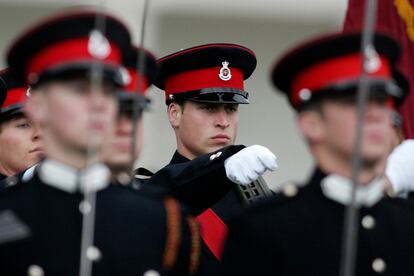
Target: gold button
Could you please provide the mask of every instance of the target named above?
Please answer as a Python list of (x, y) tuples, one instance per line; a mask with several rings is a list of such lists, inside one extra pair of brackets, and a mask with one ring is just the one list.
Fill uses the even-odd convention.
[(90, 203), (88, 201), (84, 200), (80, 202), (79, 207), (79, 211), (83, 214), (85, 215), (90, 213), (92, 209), (92, 207)]
[(154, 270), (150, 270), (146, 271), (143, 275), (144, 276), (160, 276), (160, 273)]
[(287, 183), (289, 184), (284, 185), (282, 189), (283, 194), (288, 197), (293, 197), (297, 195), (298, 191), (298, 189), (295, 184), (291, 183)]
[(95, 246), (91, 246), (87, 248), (86, 252), (86, 256), (89, 260), (93, 261), (97, 261), (101, 258), (101, 254), (100, 250), (96, 247)]
[(386, 264), (384, 260), (380, 258), (376, 258), (376, 260), (375, 258), (372, 264), (372, 267), (375, 272), (380, 273), (384, 272), (386, 269)]
[(28, 272), (28, 276), (42, 276), (44, 275), (44, 271), (40, 266), (36, 265), (31, 265), (30, 267), (29, 265)]
[(361, 222), (362, 226), (366, 229), (369, 230), (374, 228), (376, 223), (376, 222), (373, 216), (369, 215), (365, 215), (362, 219)]

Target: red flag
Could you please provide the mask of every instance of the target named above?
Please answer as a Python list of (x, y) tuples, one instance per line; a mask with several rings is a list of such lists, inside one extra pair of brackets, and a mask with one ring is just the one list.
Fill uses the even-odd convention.
[[(399, 63), (397, 64), (397, 68), (406, 76), (410, 84), (410, 91), (403, 103), (400, 107), (399, 111), (403, 118), (403, 127), (406, 138), (414, 138), (414, 50), (414, 0), (378, 0), (377, 18), (376, 29), (379, 31), (383, 31), (393, 36), (400, 43), (402, 51)], [(365, 7), (365, 1), (361, 0), (348, 0), (348, 9), (345, 18), (344, 27), (344, 31), (360, 29), (363, 24), (364, 11)]]

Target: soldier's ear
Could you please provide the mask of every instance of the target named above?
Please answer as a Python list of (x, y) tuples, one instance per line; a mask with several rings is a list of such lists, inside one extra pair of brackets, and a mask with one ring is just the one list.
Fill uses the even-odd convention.
[(182, 109), (180, 105), (175, 102), (172, 102), (168, 107), (167, 114), (168, 112), (168, 118), (172, 127), (175, 129), (179, 127), (182, 113)]
[(313, 111), (305, 111), (298, 114), (298, 123), (299, 129), (303, 135), (309, 143), (313, 143), (318, 142), (322, 140), (324, 136), (324, 126), (322, 118), (320, 113)]

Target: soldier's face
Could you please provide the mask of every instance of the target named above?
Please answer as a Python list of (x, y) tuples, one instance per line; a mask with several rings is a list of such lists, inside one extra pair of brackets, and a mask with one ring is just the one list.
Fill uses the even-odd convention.
[(237, 133), (239, 116), (238, 109), (238, 104), (222, 104), (200, 103), (188, 101), (184, 103), (184, 108), (174, 103), (169, 106), (169, 116), (170, 122), (176, 133), (178, 151), (187, 158), (192, 159), (198, 156), (212, 152), (222, 147), (234, 144)]
[(0, 126), (0, 169), (2, 174), (10, 176), (20, 172), (28, 168), (38, 162), (41, 157), (43, 152), (40, 137), (41, 139), (39, 127), (28, 119), (25, 115), (19, 115), (13, 117), (8, 120), (1, 123)]
[[(322, 111), (321, 118), (323, 134), (323, 141), (328, 151), (341, 159), (345, 162), (349, 162), (352, 157), (354, 142), (356, 136), (357, 116), (356, 103), (351, 99), (350, 101), (327, 101), (322, 104)], [(361, 158), (364, 164), (368, 166), (375, 166), (379, 160), (388, 154), (391, 136), (391, 127), (390, 110), (386, 104), (385, 99), (370, 99), (365, 108), (365, 113), (363, 121), (363, 127), (361, 149)]]
[[(124, 171), (128, 169), (131, 162), (132, 154), (133, 123), (131, 117), (125, 114), (119, 114), (115, 122), (112, 133), (104, 138), (103, 150), (103, 160), (111, 169), (120, 171)], [(136, 122), (135, 149), (135, 157), (138, 158), (141, 151), (142, 143), (142, 128), (141, 117), (140, 115)]]
[(115, 87), (107, 82), (95, 87), (87, 79), (76, 79), (74, 80), (50, 82), (45, 84), (32, 93), (29, 106), (35, 106), (31, 113), (39, 122), (44, 133), (45, 149), (48, 155), (54, 155), (57, 150), (63, 152), (85, 155), (91, 142), (95, 146), (99, 147), (102, 142), (102, 138), (110, 132), (117, 109), (117, 105), (114, 96)]

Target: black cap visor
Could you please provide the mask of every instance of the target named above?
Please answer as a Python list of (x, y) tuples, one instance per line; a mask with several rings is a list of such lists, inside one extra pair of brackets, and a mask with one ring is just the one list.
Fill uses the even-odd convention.
[[(297, 108), (299, 110), (303, 109), (308, 104), (325, 99), (335, 100), (342, 101), (355, 101), (356, 103), (357, 97), (359, 81), (355, 81), (346, 81), (338, 83), (328, 86), (325, 88), (317, 91), (313, 91), (310, 99), (302, 102)], [(384, 100), (389, 97), (393, 97), (397, 106), (402, 102), (406, 93), (405, 89), (403, 89), (392, 80), (386, 80), (373, 78), (369, 78), (369, 98), (372, 99)]]
[(182, 99), (197, 102), (209, 103), (226, 104), (249, 104), (248, 97), (248, 93), (242, 90), (233, 88), (204, 88), (206, 89), (197, 90), (184, 93), (174, 94), (174, 99)]
[(136, 93), (130, 93), (121, 91), (116, 93), (117, 98), (119, 103), (119, 113), (123, 114), (127, 114), (127, 115), (132, 117), (132, 115), (134, 111), (134, 105), (135, 107), (137, 112), (140, 113), (149, 109), (151, 104), (151, 100), (148, 98)]
[(15, 116), (22, 115), (24, 114), (23, 110), (24, 106), (24, 104), (20, 103), (16, 103), (18, 104), (11, 105), (5, 108), (2, 108), (0, 112), (0, 122), (2, 122), (11, 118)]
[(35, 87), (40, 84), (46, 82), (54, 80), (58, 80), (62, 79), (69, 78), (76, 75), (81, 76), (92, 79), (92, 73), (96, 72), (97, 73), (102, 75), (97, 77), (113, 82), (117, 86), (124, 86), (124, 80), (121, 71), (119, 67), (114, 65), (105, 64), (98, 62), (94, 62), (86, 61), (84, 62), (78, 62), (72, 63), (56, 66), (45, 71), (34, 79), (29, 79), (30, 84)]

